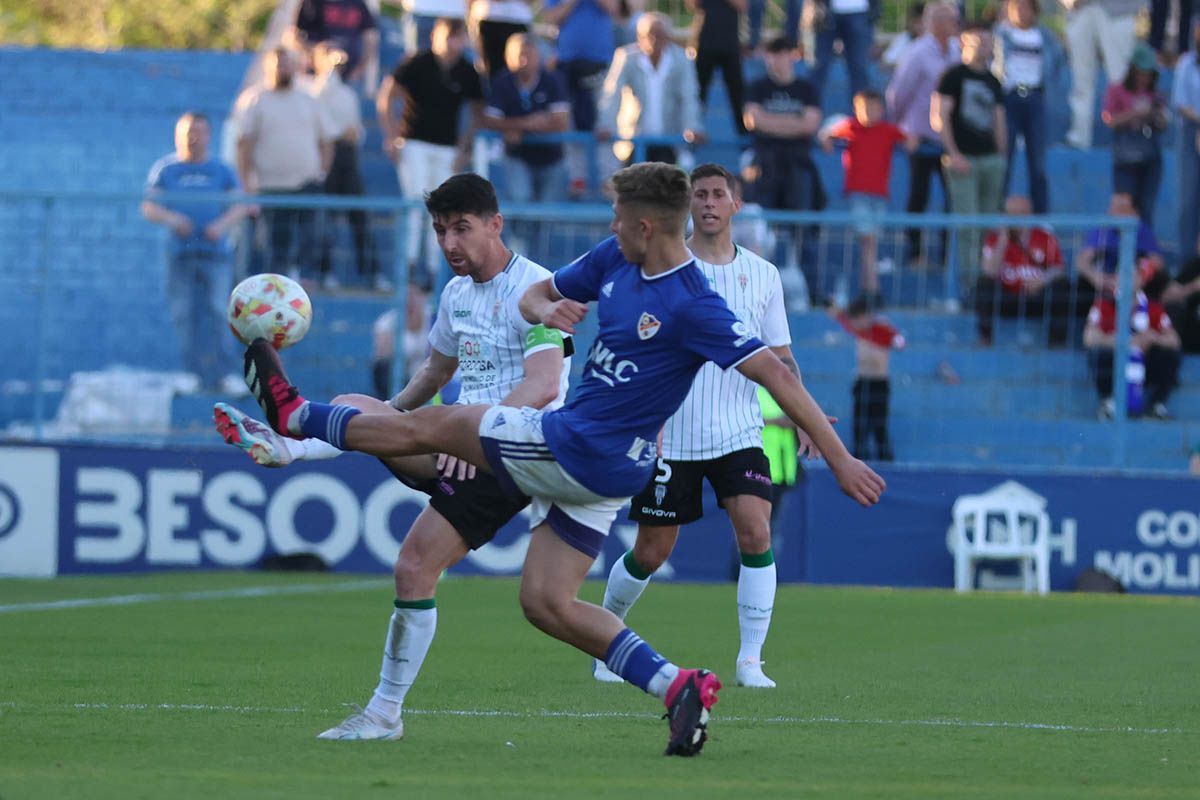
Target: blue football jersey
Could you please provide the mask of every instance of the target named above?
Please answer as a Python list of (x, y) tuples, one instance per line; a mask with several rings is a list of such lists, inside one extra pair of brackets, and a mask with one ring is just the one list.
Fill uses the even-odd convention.
[(692, 261), (663, 274), (647, 277), (621, 254), (614, 237), (610, 238), (553, 275), (553, 284), (560, 295), (581, 302), (596, 301), (599, 329), (583, 372), (583, 378), (569, 404), (544, 416), (543, 431), (546, 443), (560, 465), (583, 486), (604, 497), (629, 497), (644, 489), (656, 463), (656, 435), (686, 397), (698, 370), (707, 360), (729, 369), (766, 346), (737, 318)]

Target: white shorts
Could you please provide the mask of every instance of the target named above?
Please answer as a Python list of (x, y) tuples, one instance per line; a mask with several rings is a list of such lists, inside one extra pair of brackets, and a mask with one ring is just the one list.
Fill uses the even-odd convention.
[(597, 556), (618, 512), (630, 499), (602, 497), (588, 490), (562, 469), (546, 445), (542, 430), (543, 409), (494, 406), (485, 412), (480, 424), (479, 435), (488, 462), (500, 485), (509, 493), (526, 495), (532, 498), (530, 508), (531, 524), (535, 527), (545, 522), (568, 544), (593, 558)]

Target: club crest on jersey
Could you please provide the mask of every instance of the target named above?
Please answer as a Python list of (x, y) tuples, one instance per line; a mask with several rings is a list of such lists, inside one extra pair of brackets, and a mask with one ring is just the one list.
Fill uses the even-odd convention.
[(662, 484), (657, 484), (654, 489), (655, 502), (657, 506), (661, 506), (665, 498), (667, 486)]
[(748, 279), (747, 275), (744, 273), (740, 273), (738, 276), (738, 281), (741, 288), (744, 289), (747, 287)]
[(661, 327), (661, 322), (655, 317), (647, 312), (643, 312), (637, 323), (637, 331), (639, 338), (644, 341), (649, 339), (655, 335)]

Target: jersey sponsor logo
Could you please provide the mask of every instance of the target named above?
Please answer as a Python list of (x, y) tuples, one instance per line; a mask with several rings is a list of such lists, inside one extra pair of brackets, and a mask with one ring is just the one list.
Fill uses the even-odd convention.
[(649, 339), (655, 335), (661, 327), (661, 322), (655, 317), (647, 312), (643, 312), (637, 323), (637, 331), (639, 338), (644, 341)]
[(734, 347), (739, 347), (747, 343), (754, 336), (744, 322), (738, 321), (731, 326), (733, 332), (737, 337), (734, 342)]
[(628, 382), (639, 370), (636, 364), (629, 360), (617, 360), (615, 354), (604, 345), (598, 337), (594, 342), (589, 354), (589, 361), (592, 365), (591, 374), (611, 387), (618, 383)]
[(677, 515), (675, 511), (660, 508), (652, 508), (644, 505), (641, 509), (642, 514), (659, 518), (674, 519)]
[(455, 309), (453, 312), (453, 318), (465, 318), (471, 316), (471, 311), (467, 309)]
[(609, 281), (608, 283), (604, 284), (601, 290), (601, 294), (605, 297), (611, 297), (614, 286), (614, 281)]
[(772, 483), (771, 479), (767, 476), (752, 469), (747, 469), (744, 474), (744, 477), (749, 480), (769, 485), (773, 484)]

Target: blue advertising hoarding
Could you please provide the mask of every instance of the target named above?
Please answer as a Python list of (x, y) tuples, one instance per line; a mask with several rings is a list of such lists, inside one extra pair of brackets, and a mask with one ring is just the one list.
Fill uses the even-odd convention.
[[(162, 450), (74, 445), (54, 447), (0, 447), (0, 575), (104, 574), (173, 569), (254, 568), (268, 554), (316, 552), (338, 572), (388, 573), (406, 529), (424, 506), (425, 497), (398, 483), (374, 460), (357, 454), (275, 470), (260, 468), (232, 450)], [(1044, 500), (1051, 522), (1051, 583), (1054, 590), (1070, 589), (1078, 572), (1093, 566), (1115, 575), (1133, 592), (1199, 594), (1200, 585), (1200, 484), (1185, 477), (1138, 477), (1037, 472), (974, 472), (892, 467), (881, 470), (890, 487), (878, 507), (864, 510), (843, 496), (829, 471), (815, 468), (784, 500), (773, 534), (780, 581), (914, 587), (950, 587), (953, 582), (950, 509), (958, 496), (981, 493), (1008, 480)], [(677, 548), (658, 578), (694, 581), (725, 581), (736, 573), (737, 555), (729, 525), (710, 494), (705, 499), (706, 518), (684, 529)], [(454, 571), (463, 574), (510, 575), (520, 571), (528, 538), (525, 515), (510, 522), (493, 543), (469, 555)], [(637, 528), (620, 516), (591, 574), (599, 577), (632, 544)], [(981, 585), (1004, 586), (1011, 582), (1002, 568), (981, 570)]]

